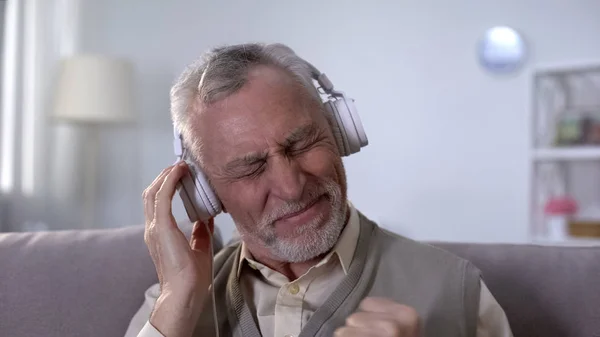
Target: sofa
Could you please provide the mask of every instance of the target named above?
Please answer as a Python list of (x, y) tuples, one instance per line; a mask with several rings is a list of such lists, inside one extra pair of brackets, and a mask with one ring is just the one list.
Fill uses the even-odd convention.
[[(123, 337), (131, 318), (143, 302), (145, 289), (157, 282), (154, 268), (143, 240), (143, 226), (134, 226), (115, 229), (0, 234), (0, 336), (13, 337), (68, 337), (75, 336), (98, 337)], [(587, 337), (600, 336), (600, 247), (568, 247), (525, 245), (491, 244), (430, 243), (470, 260), (482, 270), (486, 283), (506, 312), (515, 337)]]

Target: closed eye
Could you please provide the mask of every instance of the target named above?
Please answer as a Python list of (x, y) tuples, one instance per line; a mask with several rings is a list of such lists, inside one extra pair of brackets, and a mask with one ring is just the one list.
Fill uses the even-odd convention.
[(222, 170), (222, 176), (233, 180), (242, 179), (248, 177), (256, 176), (264, 170), (264, 166), (266, 165), (267, 155), (266, 153), (251, 153), (238, 158), (231, 161), (224, 166)]
[(315, 146), (317, 142), (310, 142), (312, 143), (295, 144), (290, 148), (286, 150), (287, 154), (294, 155), (302, 154), (303, 153), (311, 149)]
[(246, 165), (241, 165), (233, 168), (229, 168), (226, 173), (231, 179), (238, 180), (249, 178), (255, 178), (259, 176), (265, 169), (266, 165), (266, 161), (262, 160)]
[(307, 139), (299, 142), (292, 145), (288, 151), (292, 154), (301, 154), (312, 149), (317, 146), (318, 146), (327, 142), (327, 138), (323, 131), (311, 139)]
[(263, 163), (259, 165), (258, 164), (256, 168), (252, 169), (248, 172), (240, 177), (241, 178), (254, 178), (261, 174), (264, 170), (266, 165)]

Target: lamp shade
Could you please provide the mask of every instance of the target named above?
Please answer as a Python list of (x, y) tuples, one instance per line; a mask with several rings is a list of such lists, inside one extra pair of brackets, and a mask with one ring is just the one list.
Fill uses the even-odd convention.
[(56, 91), (54, 106), (54, 117), (59, 120), (80, 123), (121, 123), (132, 122), (135, 118), (134, 108), (133, 75), (133, 67), (131, 63), (124, 59), (99, 55), (76, 55), (62, 61)]

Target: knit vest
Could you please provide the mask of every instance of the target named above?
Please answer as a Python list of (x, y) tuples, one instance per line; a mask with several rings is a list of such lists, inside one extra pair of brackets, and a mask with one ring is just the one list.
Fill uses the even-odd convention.
[[(475, 337), (478, 315), (480, 288), (480, 272), (469, 262), (437, 248), (405, 238), (382, 229), (359, 213), (360, 219), (360, 232), (354, 256), (346, 276), (330, 295), (322, 306), (316, 310), (297, 337), (317, 336), (330, 337), (338, 327), (343, 326), (347, 317), (356, 311), (362, 299), (370, 296), (383, 297), (414, 308), (420, 316), (423, 337)], [(212, 311), (212, 302), (206, 302), (203, 313), (194, 332), (194, 337), (216, 336), (213, 320), (218, 319), (219, 337), (261, 337), (254, 314), (245, 300), (236, 271), (239, 260), (241, 246), (239, 242), (226, 246), (215, 258), (215, 272), (214, 289), (217, 315)]]

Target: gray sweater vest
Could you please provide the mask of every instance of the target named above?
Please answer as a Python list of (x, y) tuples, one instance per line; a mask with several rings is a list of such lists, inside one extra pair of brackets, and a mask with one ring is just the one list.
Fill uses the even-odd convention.
[[(362, 299), (369, 296), (385, 297), (416, 309), (420, 316), (422, 325), (422, 337), (475, 337), (478, 315), (480, 288), (480, 272), (469, 262), (437, 248), (396, 235), (380, 228), (361, 214), (360, 219), (361, 223), (360, 232), (354, 257), (348, 271), (348, 275), (310, 319), (298, 337), (319, 336), (332, 336), (335, 329), (343, 325), (347, 317), (356, 311)], [(254, 314), (244, 299), (235, 268), (239, 263), (240, 243), (234, 243), (224, 248), (215, 258), (215, 278), (214, 287), (217, 312), (216, 318), (212, 309), (212, 302), (207, 302), (202, 316), (194, 332), (195, 337), (216, 336), (213, 319), (218, 319), (220, 337), (232, 336), (241, 337), (261, 337)]]

